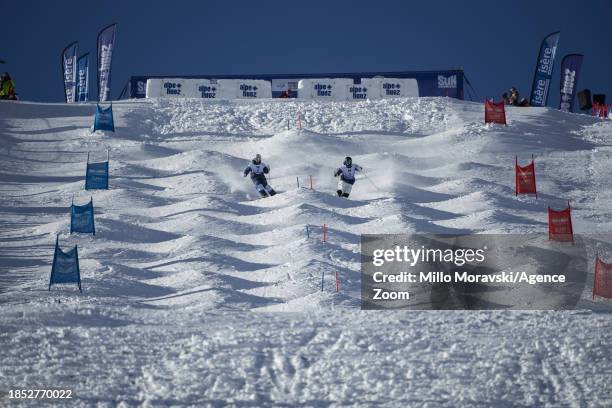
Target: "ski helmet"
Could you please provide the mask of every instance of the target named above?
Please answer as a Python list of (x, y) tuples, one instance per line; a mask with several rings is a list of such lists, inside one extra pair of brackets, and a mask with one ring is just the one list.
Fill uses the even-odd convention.
[(347, 156), (344, 161), (343, 164), (348, 167), (351, 167), (352, 165), (352, 158), (348, 156)]
[(253, 161), (255, 164), (260, 164), (261, 162), (261, 156), (260, 154), (256, 154), (255, 159), (254, 157)]

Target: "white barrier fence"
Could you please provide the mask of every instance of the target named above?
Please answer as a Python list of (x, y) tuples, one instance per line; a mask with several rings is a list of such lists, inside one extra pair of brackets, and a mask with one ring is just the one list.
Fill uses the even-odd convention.
[(418, 97), (419, 95), (418, 84), (416, 79), (398, 78), (373, 78), (371, 79), (363, 79), (361, 83), (368, 84), (371, 88), (375, 89), (375, 92), (380, 94), (380, 98), (414, 97)]
[(348, 99), (358, 100), (371, 99), (379, 99), (403, 97), (419, 97), (418, 84), (416, 79), (397, 78), (363, 78), (360, 84), (353, 84), (348, 87)]
[(298, 99), (313, 99), (336, 100), (348, 100), (348, 89), (353, 83), (353, 79), (341, 78), (322, 78), (320, 79), (303, 79), (298, 82)]
[(218, 79), (220, 80), (169, 78), (167, 79), (151, 79), (147, 80), (146, 93), (147, 98), (163, 97), (186, 98), (221, 99), (247, 99), (270, 98), (272, 97), (270, 81), (261, 80), (240, 80)]
[[(330, 78), (308, 79), (299, 80), (297, 84), (297, 98), (302, 99), (335, 100), (360, 100), (419, 96), (418, 84), (416, 79), (399, 78), (379, 78), (362, 78), (359, 84), (355, 84), (353, 79), (345, 78)], [(158, 79), (147, 79), (146, 92), (146, 98), (170, 97), (176, 98), (229, 99), (259, 99), (272, 97), (272, 82), (265, 80), (201, 79), (168, 78)], [(277, 87), (281, 84), (274, 83)]]

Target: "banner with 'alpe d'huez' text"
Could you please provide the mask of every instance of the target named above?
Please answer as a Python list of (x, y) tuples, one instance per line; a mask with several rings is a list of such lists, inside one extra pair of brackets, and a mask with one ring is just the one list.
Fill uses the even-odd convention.
[(65, 98), (65, 103), (74, 103), (76, 99), (76, 69), (78, 46), (78, 42), (73, 42), (64, 49), (62, 53), (62, 70), (64, 82)]
[(98, 36), (97, 46), (98, 76), (98, 100), (102, 102), (110, 100), (111, 80), (111, 75), (112, 57), (114, 49), (115, 35), (117, 23), (108, 26), (101, 30)]
[(543, 41), (541, 45), (536, 67), (530, 98), (530, 106), (542, 107), (546, 105), (550, 88), (551, 81), (557, 47), (560, 35), (560, 32), (556, 32), (547, 36)]
[(77, 61), (77, 85), (76, 102), (87, 102), (89, 99), (89, 80), (88, 76), (89, 72), (89, 54), (83, 54)]
[(573, 112), (573, 106), (576, 93), (578, 80), (583, 59), (583, 55), (579, 54), (569, 54), (564, 57), (561, 64), (560, 102), (559, 110), (569, 112)]

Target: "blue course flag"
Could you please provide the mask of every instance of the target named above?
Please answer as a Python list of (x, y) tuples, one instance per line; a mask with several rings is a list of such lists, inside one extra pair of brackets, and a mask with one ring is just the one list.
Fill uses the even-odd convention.
[(98, 104), (96, 108), (96, 111), (94, 119), (94, 126), (93, 131), (100, 130), (115, 132), (112, 106), (112, 102), (107, 108), (103, 108)]
[(109, 183), (109, 163), (107, 160), (106, 162), (92, 163), (87, 163), (86, 175), (85, 188), (86, 190), (99, 189), (108, 189)]
[(65, 252), (62, 251), (59, 246), (59, 235), (57, 235), (54, 256), (49, 285), (49, 292), (51, 289), (51, 285), (55, 284), (76, 283), (78, 286), (80, 291), (82, 292), (78, 254), (78, 249), (76, 245), (72, 250)]
[(79, 233), (91, 233), (95, 236), (94, 210), (93, 203), (93, 198), (91, 198), (90, 202), (87, 204), (79, 206), (72, 204), (71, 207), (71, 220), (70, 233), (76, 232)]

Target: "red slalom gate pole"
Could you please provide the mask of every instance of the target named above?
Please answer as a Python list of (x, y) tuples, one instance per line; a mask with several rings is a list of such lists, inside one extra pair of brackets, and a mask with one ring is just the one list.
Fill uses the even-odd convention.
[(326, 242), (326, 224), (324, 224), (323, 227), (323, 242)]
[(336, 292), (339, 292), (339, 282), (338, 273), (336, 270), (335, 274), (336, 282)]
[(536, 200), (538, 199), (537, 188), (536, 184), (535, 169), (535, 162), (533, 152), (532, 155), (532, 162), (533, 166), (534, 180), (534, 184), (535, 196)]
[(519, 181), (518, 168), (518, 156), (515, 156), (515, 196), (518, 196)]
[(597, 280), (597, 269), (598, 263), (599, 257), (598, 259), (598, 254), (596, 254), (595, 266), (594, 273), (593, 291), (592, 296), (592, 300), (594, 300), (595, 294), (595, 288)]
[(312, 176), (311, 175), (309, 176), (310, 182), (310, 190), (312, 190)]

